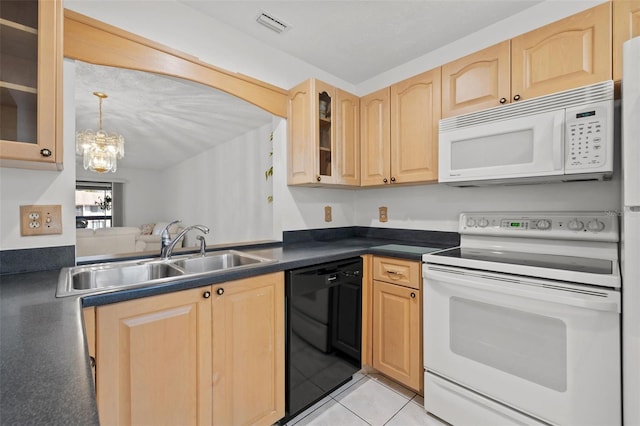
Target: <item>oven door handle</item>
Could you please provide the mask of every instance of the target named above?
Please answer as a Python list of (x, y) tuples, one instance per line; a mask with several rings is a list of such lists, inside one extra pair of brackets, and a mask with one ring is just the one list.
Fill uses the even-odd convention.
[[(504, 284), (487, 276), (468, 274), (461, 275), (460, 273), (443, 272), (428, 268), (425, 272), (425, 281), (434, 281), (452, 285), (459, 285), (484, 291), (488, 291), (554, 303), (574, 306), (587, 309), (620, 313), (620, 302), (619, 293), (592, 291), (599, 294), (587, 294), (583, 291), (574, 291), (564, 288), (547, 288), (537, 285), (531, 288), (524, 288), (528, 284), (522, 280), (515, 280), (509, 284)], [(473, 280), (466, 278), (472, 276)]]

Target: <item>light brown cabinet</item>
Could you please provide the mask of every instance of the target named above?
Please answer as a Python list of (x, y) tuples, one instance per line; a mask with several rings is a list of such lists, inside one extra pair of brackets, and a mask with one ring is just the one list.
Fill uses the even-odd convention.
[(625, 41), (635, 37), (640, 36), (640, 0), (613, 0), (613, 79), (617, 81), (622, 79), (622, 46)]
[(389, 89), (384, 89), (366, 96), (361, 100), (362, 110), (361, 118), (362, 170), (361, 186), (368, 186), (398, 183), (417, 183), (436, 182), (438, 177), (437, 165), (438, 159), (438, 121), (441, 116), (441, 96), (440, 67), (392, 85)]
[(511, 96), (511, 80), (510, 42), (508, 40), (448, 63), (442, 66), (442, 117), (444, 118), (469, 113), (475, 111), (493, 107), (510, 102)]
[(95, 317), (95, 344), (97, 400), (101, 424), (188, 424), (197, 425), (223, 424), (244, 425), (255, 424), (272, 425), (284, 416), (284, 274), (280, 272), (219, 284), (96, 307), (94, 317), (91, 309), (85, 309), (84, 314), (90, 355), (92, 351), (91, 322)]
[(611, 3), (608, 2), (511, 39), (511, 92), (513, 100), (523, 100), (587, 85), (611, 79)]
[(442, 66), (442, 117), (450, 117), (570, 89), (611, 79), (611, 5), (606, 3), (461, 58)]
[(284, 385), (285, 376), (284, 357), (284, 273), (280, 272), (213, 286), (213, 414), (214, 424), (227, 425), (272, 425), (285, 415)]
[(101, 423), (125, 425), (144, 424), (189, 424), (206, 425), (211, 424), (212, 377), (211, 370), (211, 332), (211, 286), (101, 306), (96, 309), (96, 350), (97, 401)]
[(0, 166), (42, 169), (62, 169), (62, 4), (62, 0), (20, 1), (3, 0), (0, 10), (0, 61), (3, 65), (0, 69)]
[(331, 185), (360, 186), (360, 128), (359, 97), (315, 79), (310, 79), (289, 90), (288, 185)]
[(372, 275), (371, 340), (373, 368), (404, 385), (421, 393), (423, 388), (422, 333), (422, 302), (420, 262), (374, 256), (372, 261), (373, 269)]

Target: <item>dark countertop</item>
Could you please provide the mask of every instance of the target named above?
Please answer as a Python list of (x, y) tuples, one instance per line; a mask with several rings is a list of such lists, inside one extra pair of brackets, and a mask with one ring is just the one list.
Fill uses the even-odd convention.
[[(55, 298), (59, 270), (0, 276), (0, 424), (99, 424), (93, 383), (85, 341), (81, 306), (95, 306), (223, 282), (273, 272), (303, 267), (369, 253), (379, 255), (417, 260), (421, 260), (421, 250), (398, 241), (367, 238), (348, 238), (332, 241), (308, 241), (275, 247), (271, 244), (264, 248), (251, 248), (248, 252), (278, 260), (278, 262), (236, 271), (225, 272), (153, 286), (102, 294)], [(425, 252), (434, 250), (426, 247)]]

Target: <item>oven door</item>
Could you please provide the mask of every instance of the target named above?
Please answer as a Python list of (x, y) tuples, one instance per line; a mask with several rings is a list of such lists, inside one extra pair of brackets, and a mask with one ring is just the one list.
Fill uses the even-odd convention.
[[(620, 292), (545, 280), (460, 268), (426, 264), (424, 268), (424, 360), (426, 370), (465, 388), (548, 423), (567, 425), (617, 425), (621, 424), (620, 365)], [(435, 389), (425, 389), (425, 407), (438, 416), (438, 407), (429, 407), (429, 393)], [(457, 419), (443, 419), (458, 425)]]
[(563, 161), (564, 109), (535, 115), (503, 120), (480, 125), (439, 132), (439, 181), (447, 183), (484, 180), (497, 180), (510, 178), (563, 175)]

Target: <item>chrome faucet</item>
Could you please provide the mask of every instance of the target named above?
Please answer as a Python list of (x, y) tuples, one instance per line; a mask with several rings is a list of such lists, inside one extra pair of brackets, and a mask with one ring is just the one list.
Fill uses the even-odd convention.
[(209, 233), (209, 228), (203, 225), (192, 225), (185, 228), (172, 240), (168, 230), (171, 225), (181, 222), (180, 220), (175, 220), (167, 225), (163, 230), (161, 236), (161, 251), (160, 255), (161, 259), (166, 260), (170, 259), (174, 248), (178, 241), (184, 237), (188, 231), (193, 229), (197, 229), (204, 234)]

